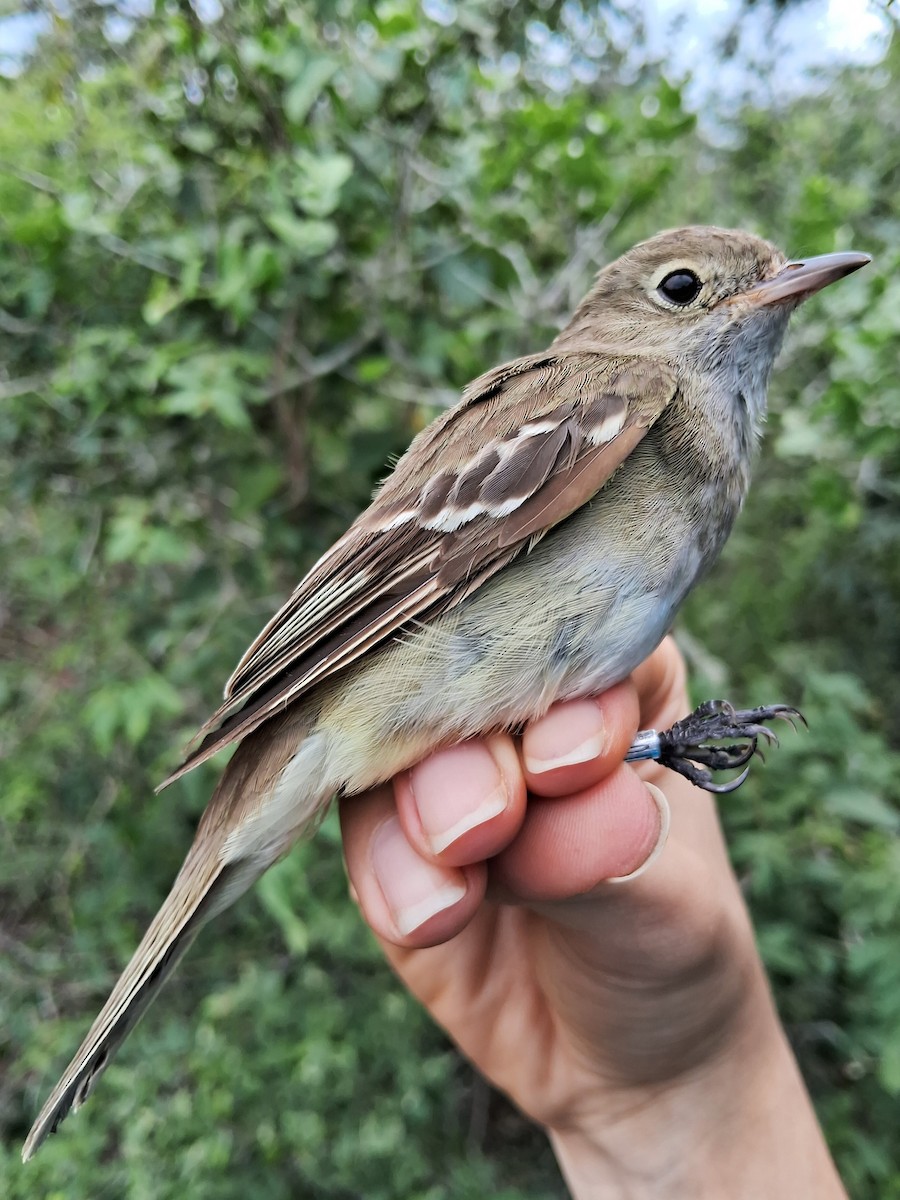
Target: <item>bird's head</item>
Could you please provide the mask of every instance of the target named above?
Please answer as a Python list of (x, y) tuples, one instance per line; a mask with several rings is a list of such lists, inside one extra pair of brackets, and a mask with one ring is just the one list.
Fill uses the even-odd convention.
[(770, 242), (746, 232), (707, 226), (693, 226), (664, 232), (637, 245), (600, 271), (593, 286), (559, 339), (566, 342), (588, 338), (621, 353), (653, 353), (675, 363), (686, 362), (701, 366), (740, 349), (745, 340), (757, 354), (774, 360), (791, 311), (810, 295), (871, 261), (868, 255), (853, 252), (830, 254), (792, 262)]
[(684, 382), (711, 380), (711, 393), (721, 397), (740, 396), (752, 429), (758, 434), (764, 419), (768, 377), (792, 311), (807, 297), (871, 261), (868, 255), (854, 252), (836, 253), (792, 261), (770, 242), (747, 232), (708, 226), (693, 226), (664, 232), (639, 244), (600, 271), (594, 285), (555, 342), (555, 346), (591, 346), (615, 355), (640, 355), (660, 359), (676, 369)]

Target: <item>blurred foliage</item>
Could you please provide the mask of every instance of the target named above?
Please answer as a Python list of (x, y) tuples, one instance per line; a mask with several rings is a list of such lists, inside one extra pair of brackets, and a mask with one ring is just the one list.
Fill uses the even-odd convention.
[(900, 1196), (896, 1129), (900, 1083), (900, 770), (895, 679), (900, 661), (900, 283), (898, 41), (877, 68), (834, 70), (798, 98), (717, 117), (699, 129), (667, 73), (622, 56), (621, 10), (507, 4), (497, 0), (246, 2), (114, 9), (86, 2), (57, 11), (22, 72), (0, 83), (0, 557), (0, 708), (0, 913), (0, 1179), (5, 1196), (427, 1199), (564, 1195), (544, 1140), (481, 1083), (392, 981), (345, 895), (336, 826), (330, 821), (199, 942), (153, 1014), (108, 1073), (92, 1105), (23, 1172), (18, 1149), (41, 1097), (101, 1001), (174, 875), (216, 773), (204, 768), (158, 799), (151, 788), (216, 701), (227, 670), (300, 574), (363, 505), (390, 458), (470, 378), (498, 360), (545, 345), (604, 259), (660, 227), (695, 219), (752, 226), (799, 255), (852, 246), (876, 253), (876, 266), (817, 299), (797, 322), (773, 389), (773, 418), (753, 497), (715, 577), (690, 601), (684, 622), (698, 690), (801, 703), (812, 723), (722, 808), (784, 1019), (853, 1196)]

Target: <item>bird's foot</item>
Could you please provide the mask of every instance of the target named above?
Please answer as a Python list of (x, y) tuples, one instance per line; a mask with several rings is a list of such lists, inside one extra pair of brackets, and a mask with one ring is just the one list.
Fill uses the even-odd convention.
[[(697, 786), (713, 793), (728, 793), (738, 788), (748, 776), (750, 759), (756, 754), (762, 757), (760, 742), (778, 746), (778, 737), (763, 723), (777, 718), (784, 719), (796, 729), (796, 721), (807, 724), (799, 710), (785, 705), (775, 705), (747, 710), (736, 710), (728, 701), (712, 700), (699, 705), (691, 714), (661, 733), (651, 730), (639, 732), (626, 757), (626, 761), (652, 759), (681, 774)], [(715, 783), (712, 772), (743, 768), (737, 777), (724, 783)], [(730, 741), (727, 745), (710, 744)]]

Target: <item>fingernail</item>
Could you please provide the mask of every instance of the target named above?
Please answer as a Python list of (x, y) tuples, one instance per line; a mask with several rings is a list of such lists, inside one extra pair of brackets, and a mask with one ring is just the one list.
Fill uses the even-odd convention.
[(523, 747), (523, 756), (526, 769), (530, 774), (539, 774), (596, 759), (605, 750), (606, 738), (602, 713), (597, 705), (589, 701), (579, 701), (566, 704), (550, 712), (526, 732)]
[(626, 875), (611, 878), (606, 882), (618, 884), (629, 882), (638, 878), (646, 872), (656, 861), (660, 856), (665, 846), (669, 833), (671, 821), (671, 811), (667, 798), (659, 788), (646, 782), (645, 787), (656, 805), (659, 815), (659, 832), (657, 840), (647, 859), (633, 871)]
[(482, 743), (470, 742), (443, 751), (419, 764), (410, 771), (408, 781), (424, 832), (433, 853), (439, 854), (465, 833), (502, 813), (507, 807), (508, 797), (503, 777), (493, 757)]
[(437, 914), (456, 905), (466, 894), (465, 878), (461, 871), (438, 867), (421, 858), (408, 842), (396, 817), (391, 816), (377, 830), (372, 843), (371, 860), (374, 872), (397, 929), (403, 936), (411, 933)]

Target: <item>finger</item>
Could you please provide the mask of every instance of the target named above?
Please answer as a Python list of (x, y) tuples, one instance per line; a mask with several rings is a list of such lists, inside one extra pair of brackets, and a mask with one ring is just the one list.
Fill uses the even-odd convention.
[(504, 734), (473, 740), (435, 753), (395, 779), (394, 789), (399, 819), (409, 841), (423, 857), (434, 859), (445, 865), (459, 866), (482, 861), (498, 853), (517, 834), (525, 815), (526, 790), (517, 753), (511, 738)]
[(409, 841), (397, 814), (389, 785), (360, 796), (342, 799), (340, 809), (345, 857), (352, 890), (369, 925), (380, 938), (394, 945), (412, 949), (435, 945), (454, 937), (471, 919), (484, 897), (487, 871), (483, 863), (461, 867), (445, 865), (423, 857)]
[(668, 834), (668, 806), (661, 791), (642, 782), (630, 768), (621, 764), (608, 778), (570, 797), (551, 799), (534, 798), (529, 802), (528, 817), (516, 839), (490, 865), (491, 886), (502, 890), (501, 894), (527, 902), (565, 900), (588, 893), (607, 881), (632, 877), (657, 858)]
[(522, 740), (522, 757), (528, 789), (533, 794), (547, 797), (566, 796), (584, 790), (605, 778), (622, 762), (638, 726), (638, 702), (636, 690), (630, 681), (624, 681), (596, 698), (574, 700), (554, 705), (547, 714), (526, 727)]
[(673, 638), (669, 635), (660, 645), (633, 673), (632, 678), (638, 694), (640, 710), (640, 724), (644, 727), (653, 727), (661, 730), (667, 728), (687, 714), (689, 706), (686, 684), (686, 670), (684, 660)]

